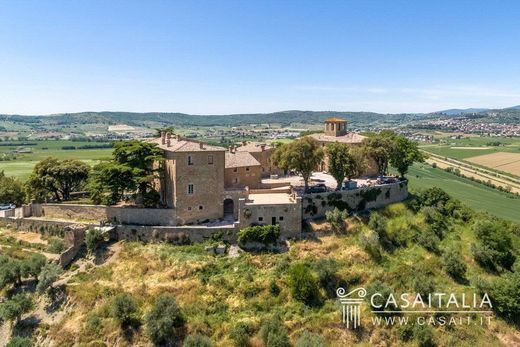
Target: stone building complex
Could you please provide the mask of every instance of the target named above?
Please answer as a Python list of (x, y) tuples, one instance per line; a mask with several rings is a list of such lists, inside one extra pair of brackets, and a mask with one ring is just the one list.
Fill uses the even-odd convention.
[[(358, 210), (377, 207), (405, 199), (407, 195), (407, 183), (394, 180), (387, 182), (370, 179), (361, 179), (362, 185), (354, 189), (336, 192), (332, 190), (308, 195), (294, 187), (303, 185), (299, 176), (284, 176), (284, 172), (275, 166), (271, 159), (275, 148), (266, 144), (245, 142), (238, 146), (227, 149), (163, 132), (160, 138), (149, 140), (164, 151), (164, 160), (159, 163), (161, 174), (154, 184), (160, 196), (163, 208), (141, 208), (134, 206), (115, 206), (64, 204), (31, 204), (0, 214), (0, 218), (13, 218), (20, 227), (28, 223), (61, 223), (65, 220), (89, 221), (94, 225), (100, 221), (109, 222), (115, 229), (119, 239), (157, 240), (188, 238), (192, 241), (201, 241), (216, 233), (225, 233), (231, 240), (239, 229), (252, 225), (279, 224), (283, 238), (298, 237), (302, 230), (302, 220), (322, 217), (337, 205)], [(311, 135), (324, 146), (333, 142), (339, 142), (358, 147), (364, 136), (347, 132), (345, 120), (333, 118), (325, 121), (325, 132)], [(320, 171), (326, 169), (326, 158)], [(328, 176), (317, 171), (316, 175)]]

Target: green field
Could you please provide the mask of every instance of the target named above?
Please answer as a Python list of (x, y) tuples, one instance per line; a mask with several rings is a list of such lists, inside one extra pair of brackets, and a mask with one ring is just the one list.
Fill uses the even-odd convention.
[[(432, 153), (446, 157), (461, 160), (471, 157), (499, 152), (507, 152), (520, 153), (520, 140), (508, 138), (484, 137), (471, 137), (473, 138), (455, 139), (441, 139), (442, 143), (431, 145), (424, 145), (419, 147)], [(490, 146), (489, 142), (499, 142), (500, 146)], [(459, 147), (467, 147), (467, 149), (461, 148)]]
[(410, 168), (408, 175), (410, 189), (413, 190), (437, 187), (441, 188), (454, 197), (462, 201), (472, 207), (478, 210), (485, 210), (497, 216), (517, 222), (520, 222), (520, 199), (510, 197), (506, 194), (495, 189), (486, 186), (441, 170), (437, 169), (425, 164), (417, 164)]
[(31, 149), (33, 153), (16, 154), (16, 160), (0, 161), (0, 170), (4, 171), (6, 175), (17, 177), (21, 179), (26, 179), (30, 174), (35, 164), (39, 161), (48, 157), (56, 157), (60, 159), (79, 159), (91, 165), (96, 164), (100, 160), (109, 158), (112, 151), (112, 148), (63, 150), (63, 146), (77, 146), (103, 144), (98, 142), (74, 141), (65, 141), (61, 140), (55, 141), (34, 141), (28, 140), (29, 143), (36, 143), (36, 145), (26, 146), (20, 146), (20, 142), (8, 142), (13, 146), (0, 146), (0, 155), (16, 150), (17, 147), (21, 147)]

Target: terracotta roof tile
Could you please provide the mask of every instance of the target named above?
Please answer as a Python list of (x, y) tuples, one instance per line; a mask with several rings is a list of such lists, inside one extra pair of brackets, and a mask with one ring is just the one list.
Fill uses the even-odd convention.
[(361, 143), (365, 137), (365, 136), (360, 135), (352, 132), (350, 132), (345, 135), (341, 136), (329, 136), (322, 133), (317, 133), (308, 135), (312, 137), (316, 140), (322, 142), (326, 142), (355, 143)]
[(225, 154), (225, 168), (245, 167), (252, 166), (260, 166), (261, 164), (248, 152), (236, 152), (232, 153), (228, 151)]

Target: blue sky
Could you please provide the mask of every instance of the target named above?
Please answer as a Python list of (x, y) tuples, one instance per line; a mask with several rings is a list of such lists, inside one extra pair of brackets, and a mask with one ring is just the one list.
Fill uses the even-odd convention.
[(37, 114), (85, 111), (154, 111), (214, 114), (279, 111), (288, 109), (392, 112), (424, 112), (459, 107), (506, 107), (520, 104), (520, 1), (514, 1), (255, 1), (97, 1), (93, 0), (53, 1), (0, 0), (0, 113)]

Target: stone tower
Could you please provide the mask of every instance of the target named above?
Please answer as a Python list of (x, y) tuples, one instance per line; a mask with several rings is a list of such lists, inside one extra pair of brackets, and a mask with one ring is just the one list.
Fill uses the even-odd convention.
[(347, 121), (343, 119), (339, 118), (329, 118), (325, 120), (325, 135), (328, 136), (332, 136), (336, 137), (346, 135), (347, 133)]

